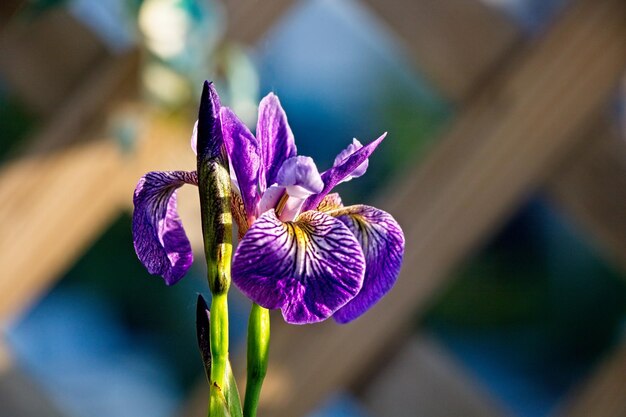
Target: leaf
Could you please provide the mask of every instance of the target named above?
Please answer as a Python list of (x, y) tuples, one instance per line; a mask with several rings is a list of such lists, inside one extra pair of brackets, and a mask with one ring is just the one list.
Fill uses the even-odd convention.
[(238, 389), (234, 375), (231, 368), (230, 362), (229, 360), (226, 372), (227, 372), (227, 386), (225, 391), (225, 395), (231, 417), (243, 417), (243, 414)]
[(204, 297), (200, 294), (198, 294), (196, 314), (196, 328), (198, 344), (205, 371), (205, 375), (210, 384), (211, 361), (210, 334), (210, 311)]

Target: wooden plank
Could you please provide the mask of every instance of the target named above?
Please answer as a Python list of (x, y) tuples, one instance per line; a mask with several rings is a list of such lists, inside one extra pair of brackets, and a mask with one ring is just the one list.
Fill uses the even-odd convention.
[(0, 416), (7, 417), (30, 417), (34, 416), (61, 417), (67, 416), (67, 414), (61, 412), (53, 401), (49, 399), (36, 382), (17, 369), (13, 368), (0, 374)]
[[(364, 0), (399, 35), (418, 68), (454, 103), (461, 103), (469, 99), (509, 52), (520, 44), (522, 36), (518, 29), (493, 10), (477, 0), (454, 0), (443, 2), (428, 0), (410, 2), (402, 0)], [(613, 137), (612, 149), (608, 138), (597, 140), (592, 136), (616, 136), (615, 132), (605, 124), (609, 121), (605, 120), (595, 126), (589, 137), (582, 140), (581, 149), (566, 154), (561, 169), (556, 170), (547, 191), (565, 212), (589, 234), (612, 260), (626, 267), (626, 226), (623, 214), (626, 201), (626, 189), (624, 182), (624, 161), (618, 157), (624, 152)]]
[[(120, 199), (132, 202), (132, 193), (138, 178), (147, 171), (161, 168), (178, 169), (195, 166), (188, 142), (192, 129), (181, 129), (180, 120), (166, 123), (148, 122), (147, 136), (139, 140), (139, 151), (133, 155), (122, 156), (114, 141), (99, 141), (49, 154), (53, 150), (93, 135), (93, 125), (104, 122), (102, 116), (112, 104), (134, 92), (138, 58), (135, 51), (124, 55), (98, 60), (92, 71), (80, 78), (72, 93), (65, 97), (63, 105), (57, 106), (49, 124), (29, 142), (28, 149), (21, 151), (29, 155), (0, 169), (0, 196), (9, 203), (0, 207), (0, 218), (3, 224), (0, 236), (0, 248), (7, 248), (0, 256), (0, 262), (9, 265), (0, 277), (0, 289), (4, 290), (0, 300), (0, 321), (5, 321), (27, 308), (84, 250), (121, 210)], [(70, 28), (69, 33), (78, 36), (70, 29), (76, 24), (63, 14), (43, 24), (43, 29), (35, 30), (31, 36), (22, 33), (6, 35), (3, 45), (14, 47), (14, 40), (34, 42), (40, 50), (43, 40), (37, 38), (58, 30), (64, 21)], [(80, 59), (70, 69), (68, 76), (72, 76), (72, 70), (88, 64)], [(189, 205), (182, 204), (183, 217), (188, 217)], [(190, 227), (190, 237), (197, 240), (199, 233)], [(181, 158), (190, 161), (187, 165), (177, 164), (183, 154), (189, 157)], [(21, 277), (17, 284), (12, 281), (13, 276)], [(45, 172), (44, 176), (32, 174), (37, 172)], [(160, 126), (153, 131), (153, 124)], [(62, 72), (68, 68), (56, 68)], [(34, 55), (38, 51), (28, 51)]]
[(0, 172), (0, 197), (4, 203), (0, 210), (0, 221), (2, 228), (0, 235), (0, 262), (3, 266), (0, 282), (0, 323), (25, 308), (54, 281), (50, 278), (58, 276), (75, 256), (83, 250), (118, 213), (119, 175), (121, 156), (112, 140), (90, 144), (49, 156), (33, 157), (4, 167)]
[(623, 340), (619, 346), (600, 364), (583, 386), (578, 387), (574, 389), (565, 405), (554, 414), (558, 417), (626, 417), (626, 344)]
[(58, 8), (43, 14), (31, 23), (24, 21), (13, 22), (8, 28), (0, 33), (0, 73), (11, 89), (15, 93), (35, 112), (45, 116), (54, 113), (68, 92), (72, 90), (86, 73), (107, 56), (106, 48), (93, 33), (65, 10)]
[(0, 336), (0, 375), (9, 370), (12, 365), (12, 358), (6, 342), (2, 336)]
[(139, 60), (138, 51), (130, 51), (123, 54), (109, 57), (103, 60), (91, 70), (73, 90), (67, 94), (62, 105), (58, 106), (55, 112), (44, 129), (22, 145), (21, 149), (16, 149), (15, 153), (30, 154), (43, 154), (86, 138), (85, 132), (89, 131), (94, 132), (100, 130), (107, 119), (102, 116), (116, 104), (137, 94), (137, 77), (139, 66)]
[(347, 326), (338, 326), (330, 322), (315, 326), (283, 328), (274, 340), (267, 385), (279, 387), (263, 398), (261, 415), (301, 415), (337, 387), (350, 384), (352, 376), (373, 364), (384, 348), (407, 329), (415, 312), (423, 309), (436, 291), (444, 284), (451, 269), (494, 230), (544, 177), (558, 161), (561, 155), (579, 139), (578, 131), (583, 128), (605, 103), (616, 84), (626, 60), (624, 55), (626, 4), (617, 0), (596, 1), (584, 0), (576, 3), (532, 49), (514, 60), (507, 70), (493, 78), (466, 108), (441, 143), (423, 164), (407, 175), (402, 184), (381, 206), (394, 214), (406, 230), (407, 250), (404, 268), (396, 288), (370, 314)]
[(471, 375), (441, 346), (433, 338), (425, 335), (411, 337), (396, 356), (386, 364), (385, 368), (377, 378), (371, 382), (360, 396), (368, 411), (377, 416), (412, 417), (417, 416), (440, 417), (458, 416), (469, 417), (499, 417), (507, 415), (503, 409)]
[(149, 170), (160, 169), (193, 169), (195, 163), (186, 138), (190, 136), (190, 129), (181, 129), (180, 120), (161, 121), (157, 116), (149, 115), (134, 154), (124, 154), (113, 139), (103, 139), (44, 155), (35, 155), (12, 162), (0, 169), (0, 198), (4, 203), (0, 208), (0, 222), (2, 229), (0, 236), (0, 264), (4, 266), (0, 278), (0, 323), (13, 319), (37, 299), (114, 219), (132, 200), (132, 193), (139, 177)]
[(463, 101), (476, 91), (503, 58), (518, 45), (522, 39), (520, 31), (502, 15), (477, 0), (423, 0), (417, 1), (395, 0), (364, 0), (365, 4), (387, 23), (404, 44), (417, 69), (433, 82), (446, 97), (456, 103)]
[[(0, 170), (0, 195), (6, 203), (0, 209), (0, 218), (3, 224), (0, 236), (0, 262), (7, 266), (0, 277), (0, 287), (3, 291), (0, 301), (0, 322), (6, 320), (24, 309), (38, 297), (109, 223), (119, 211), (120, 173), (122, 166), (121, 154), (114, 141), (102, 141), (54, 153), (50, 151), (85, 138), (85, 132), (104, 122), (102, 115), (109, 105), (136, 90), (134, 86), (138, 60), (136, 52), (99, 60), (93, 70), (83, 75), (63, 105), (57, 106), (55, 114), (44, 129), (27, 142), (28, 150), (17, 149), (13, 152), (30, 155), (7, 165)], [(79, 60), (82, 66), (88, 63)]]
[[(476, 0), (455, 0), (444, 2), (429, 0), (410, 2), (402, 0), (385, 1), (379, 0), (365, 0), (366, 4), (378, 13), (397, 33), (405, 44), (417, 67), (454, 103), (463, 103), (482, 85), (482, 81), (498, 67), (497, 63), (521, 42), (521, 32), (494, 11)], [(553, 179), (549, 181), (548, 193), (568, 215), (588, 233), (614, 262), (626, 267), (626, 226), (623, 214), (626, 201), (626, 189), (624, 179), (623, 149), (618, 145), (615, 131), (606, 125), (607, 119), (595, 126), (589, 137), (582, 140), (581, 149), (567, 154), (563, 160), (562, 169), (555, 170)], [(614, 137), (596, 140), (594, 135)]]
[(11, 357), (6, 341), (0, 335), (0, 416), (7, 417), (24, 417), (41, 416), (60, 417), (63, 415), (35, 382), (16, 367)]
[(14, 364), (6, 342), (0, 334), (0, 405), (0, 415), (4, 416), (17, 417), (42, 416), (59, 417), (63, 416), (56, 406), (48, 397), (44, 391), (30, 378), (18, 369)]
[(575, 224), (588, 233), (595, 245), (600, 249), (600, 253), (616, 264), (626, 270), (626, 146), (617, 131), (617, 127), (610, 124), (606, 117), (601, 117), (586, 136), (585, 140), (570, 154), (549, 179), (546, 187), (549, 196)]
[(23, 5), (23, 2), (20, 0), (5, 0), (0, 3), (0, 33), (2, 29), (10, 25), (13, 20), (20, 9)]

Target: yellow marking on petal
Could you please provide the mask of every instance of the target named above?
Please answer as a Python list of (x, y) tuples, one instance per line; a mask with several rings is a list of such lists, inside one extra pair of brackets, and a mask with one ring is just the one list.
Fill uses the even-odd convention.
[(297, 275), (304, 275), (306, 251), (309, 240), (310, 228), (307, 224), (295, 222), (286, 222), (284, 224), (290, 240), (294, 240), (295, 260), (295, 269), (294, 273)]
[(306, 247), (307, 247), (308, 238), (307, 235), (301, 227), (294, 226), (294, 230), (296, 242), (296, 275), (304, 275)]
[(343, 207), (328, 211), (326, 214), (335, 217), (339, 217), (345, 215), (347, 215), (359, 230), (360, 232), (357, 238), (362, 247), (364, 251), (367, 251), (368, 246), (369, 242), (369, 235), (368, 231), (371, 227), (371, 223), (362, 215), (357, 213), (361, 210), (361, 206), (357, 205), (352, 206)]
[(333, 193), (326, 195), (318, 205), (316, 209), (317, 211), (326, 212), (330, 212), (330, 211), (342, 208), (343, 206), (341, 199), (338, 193)]

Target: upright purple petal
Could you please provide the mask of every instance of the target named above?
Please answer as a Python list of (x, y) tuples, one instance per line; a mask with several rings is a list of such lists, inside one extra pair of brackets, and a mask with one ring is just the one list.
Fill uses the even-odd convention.
[(381, 142), (387, 136), (386, 132), (377, 139), (365, 146), (359, 149), (350, 156), (342, 164), (335, 166), (324, 172), (321, 176), (324, 183), (324, 188), (319, 194), (313, 195), (307, 199), (303, 206), (302, 210), (313, 210), (334, 187), (360, 167), (363, 162), (367, 160)]
[[(333, 168), (340, 165), (347, 161), (350, 156), (363, 147), (363, 145), (355, 137), (351, 144), (345, 149), (340, 152), (336, 157), (333, 164)], [(369, 164), (369, 160), (365, 159), (364, 161), (347, 176), (340, 182), (346, 182), (354, 178), (357, 178), (365, 174)]]
[(356, 237), (360, 244), (365, 256), (366, 268), (363, 286), (359, 293), (351, 300), (334, 314), (334, 319), (340, 323), (347, 323), (360, 316), (377, 302), (393, 287), (401, 268), (405, 242), (401, 227), (390, 214), (373, 207), (362, 205), (355, 205), (330, 212), (327, 214), (334, 216), (348, 227)]
[(329, 317), (358, 293), (363, 283), (365, 264), (363, 253), (356, 238), (342, 222), (323, 213), (311, 211), (302, 214), (293, 222), (282, 223), (272, 209), (259, 217), (240, 242), (233, 259), (232, 270), (232, 280), (244, 294), (263, 307), (271, 309), (280, 308), (287, 323), (300, 324), (319, 322)]
[(259, 113), (256, 134), (261, 147), (262, 171), (259, 180), (261, 192), (276, 182), (279, 169), (285, 160), (296, 155), (297, 152), (292, 131), (288, 124), (287, 117), (283, 109), (277, 96), (270, 92), (267, 96), (262, 99), (259, 105)]
[(257, 139), (252, 135), (247, 127), (238, 118), (231, 109), (224, 107), (221, 112), (222, 131), (227, 152), (234, 171), (247, 214), (251, 222), (256, 213), (256, 207), (260, 197), (258, 190), (258, 178), (260, 166), (259, 147)]
[(142, 177), (139, 181), (134, 192), (133, 235), (134, 246), (138, 257), (147, 269), (149, 273), (162, 276), (167, 285), (173, 285), (181, 279), (192, 264), (193, 257), (190, 245), (177, 212), (176, 190), (185, 183), (197, 185), (197, 176), (195, 172), (177, 171), (170, 172), (151, 172)]

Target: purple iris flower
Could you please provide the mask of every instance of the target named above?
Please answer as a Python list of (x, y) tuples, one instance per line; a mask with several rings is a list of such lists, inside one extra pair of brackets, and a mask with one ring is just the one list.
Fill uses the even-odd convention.
[[(290, 323), (299, 324), (319, 322), (331, 316), (340, 323), (352, 321), (370, 308), (392, 288), (400, 271), (404, 249), (404, 236), (400, 227), (390, 214), (371, 206), (359, 205), (344, 207), (338, 194), (329, 192), (338, 184), (363, 175), (368, 167), (368, 158), (387, 134), (364, 146), (356, 139), (337, 156), (332, 167), (320, 174), (311, 157), (297, 155), (293, 134), (277, 96), (270, 92), (260, 103), (255, 137), (228, 107), (221, 107), (216, 93), (210, 85), (210, 123), (199, 119), (199, 123), (221, 127), (209, 143), (214, 147), (222, 142), (230, 163), (232, 183), (232, 213), (240, 232), (240, 240), (232, 261), (232, 280), (243, 293), (256, 303), (268, 309), (281, 309), (285, 320)], [(141, 179), (135, 191), (133, 225), (135, 248), (138, 256), (150, 273), (162, 275), (168, 285), (174, 284), (185, 274), (192, 262), (191, 249), (176, 211), (176, 189), (186, 183), (198, 185), (196, 172), (150, 172)], [(196, 149), (195, 128), (191, 146)]]

